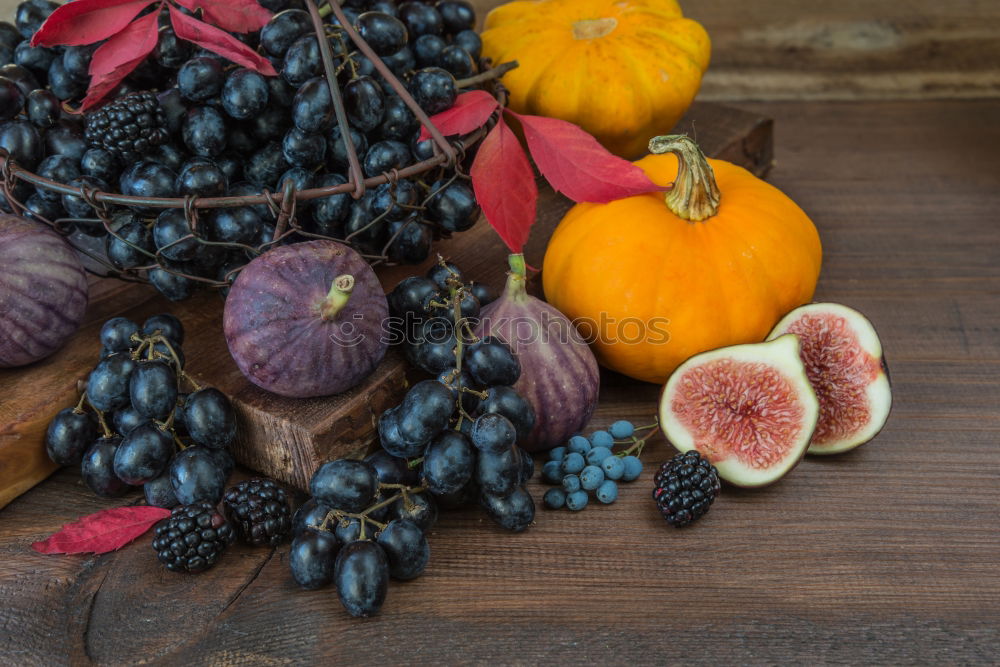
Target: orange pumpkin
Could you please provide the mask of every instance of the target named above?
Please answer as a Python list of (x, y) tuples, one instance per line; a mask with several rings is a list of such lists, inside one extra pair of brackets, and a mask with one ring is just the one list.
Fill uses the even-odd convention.
[(548, 246), (543, 265), (543, 284), (547, 300), (571, 319), (580, 320), (596, 339), (593, 351), (604, 366), (640, 380), (663, 383), (678, 365), (696, 353), (729, 345), (762, 341), (782, 315), (812, 299), (821, 267), (822, 251), (817, 230), (805, 213), (782, 192), (742, 168), (721, 160), (707, 159), (695, 143), (683, 135), (656, 138), (649, 144), (653, 154), (636, 162), (658, 186), (676, 182), (671, 192), (639, 195), (604, 204), (579, 203), (563, 218)]
[(482, 53), (497, 63), (517, 60), (520, 66), (503, 77), (510, 94), (510, 106), (514, 111), (563, 119), (580, 125), (612, 152), (631, 159), (644, 154), (648, 137), (670, 131), (693, 101), (710, 58), (710, 39), (699, 23), (684, 18), (676, 0), (537, 0), (509, 2), (492, 10), (486, 18)]

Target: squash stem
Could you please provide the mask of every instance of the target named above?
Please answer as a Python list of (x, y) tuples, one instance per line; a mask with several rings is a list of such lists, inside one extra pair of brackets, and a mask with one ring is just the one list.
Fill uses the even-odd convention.
[(526, 263), (522, 253), (509, 254), (508, 262), (510, 269), (505, 287), (506, 297), (519, 302), (527, 297), (526, 286), (527, 277), (526, 272)]
[(678, 173), (673, 187), (665, 196), (666, 205), (678, 217), (691, 222), (703, 221), (719, 213), (720, 193), (713, 170), (702, 151), (692, 139), (685, 135), (665, 135), (650, 140), (649, 149), (654, 154), (674, 153), (678, 159)]
[(329, 292), (323, 302), (321, 308), (321, 317), (325, 320), (330, 320), (337, 316), (347, 304), (355, 286), (355, 280), (353, 276), (348, 274), (344, 274), (335, 278)]

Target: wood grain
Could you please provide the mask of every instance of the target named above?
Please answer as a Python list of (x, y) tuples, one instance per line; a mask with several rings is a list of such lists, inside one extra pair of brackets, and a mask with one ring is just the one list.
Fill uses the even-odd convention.
[[(1000, 97), (1000, 4), (992, 0), (878, 0), (841, 0), (837, 2), (804, 2), (797, 0), (679, 0), (686, 15), (704, 24), (713, 42), (712, 66), (705, 78), (699, 99), (704, 101), (791, 100), (861, 100)], [(504, 0), (471, 0), (481, 16)], [(0, 16), (12, 16), (19, 0), (0, 0)]]
[[(98, 333), (104, 319), (119, 314), (140, 322), (156, 312), (170, 311), (182, 320), (186, 330), (184, 350), (189, 375), (200, 385), (214, 386), (232, 397), (239, 424), (239, 434), (233, 453), (240, 463), (304, 490), (313, 471), (323, 462), (334, 458), (363, 455), (375, 439), (378, 414), (398, 402), (406, 383), (406, 364), (399, 351), (391, 351), (375, 372), (354, 389), (339, 396), (304, 400), (283, 398), (263, 391), (244, 378), (230, 357), (222, 331), (222, 300), (215, 293), (202, 293), (184, 303), (172, 304), (154, 296), (150, 287), (101, 280), (92, 286), (92, 302), (86, 324), (61, 352), (39, 364), (23, 369), (0, 370), (0, 393), (14, 397), (0, 411), (8, 425), (0, 431), (0, 507), (53, 472), (54, 468), (41, 453), (42, 434), (55, 412), (73, 403), (76, 383), (84, 380), (95, 364), (99, 350)], [(726, 158), (763, 175), (770, 167), (773, 154), (771, 120), (765, 117), (716, 104), (696, 104), (677, 128), (697, 136), (708, 154)], [(473, 229), (439, 245), (437, 251), (499, 287), (506, 265), (506, 251), (484, 219)], [(544, 245), (570, 202), (547, 188), (538, 206), (542, 212), (527, 251), (529, 260), (540, 266)], [(387, 291), (404, 277), (425, 270), (435, 259), (431, 258), (420, 267), (388, 267), (378, 272)]]
[[(707, 30), (713, 43), (712, 62), (698, 98), (704, 101), (789, 100), (859, 100), (999, 97), (1000, 93), (1000, 4), (992, 0), (963, 0), (949, 3), (936, 0), (841, 0), (837, 2), (803, 2), (799, 0), (679, 0), (685, 15), (700, 22)], [(473, 0), (481, 16), (504, 0)]]
[[(474, 509), (445, 514), (431, 533), (432, 560), (425, 575), (411, 583), (392, 583), (382, 615), (361, 622), (346, 617), (332, 590), (297, 591), (287, 571), (287, 545), (273, 551), (236, 547), (207, 575), (183, 578), (156, 566), (147, 537), (118, 553), (96, 558), (35, 555), (27, 546), (74, 517), (110, 505), (91, 496), (70, 471), (61, 472), (0, 511), (0, 663), (22, 665), (151, 662), (157, 664), (566, 664), (993, 664), (1000, 649), (1000, 513), (1000, 412), (1000, 236), (995, 223), (1000, 204), (1000, 101), (861, 104), (778, 103), (752, 106), (754, 112), (776, 118), (778, 160), (770, 180), (794, 197), (818, 224), (827, 255), (817, 298), (844, 302), (867, 313), (880, 331), (892, 371), (896, 406), (885, 429), (876, 441), (844, 456), (807, 459), (781, 483), (755, 492), (726, 488), (708, 516), (689, 530), (668, 529), (648, 498), (654, 466), (671, 454), (662, 438), (651, 444), (643, 478), (623, 487), (619, 503), (575, 513), (540, 511), (532, 529), (521, 535), (504, 534)], [(657, 388), (605, 373), (595, 427), (622, 417), (645, 421), (653, 412)]]
[(822, 100), (972, 98), (1000, 96), (1000, 4), (989, 0), (966, 0), (961, 2), (844, 0), (837, 2), (803, 3), (796, 0), (767, 0), (749, 3), (730, 0), (703, 0), (681, 3), (689, 16), (704, 23), (713, 41), (713, 63), (704, 81), (700, 100), (742, 100), (809, 99)]

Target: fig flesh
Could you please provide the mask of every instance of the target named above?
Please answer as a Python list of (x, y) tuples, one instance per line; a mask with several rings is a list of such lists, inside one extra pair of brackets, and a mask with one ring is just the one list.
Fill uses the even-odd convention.
[(808, 454), (835, 454), (851, 450), (869, 441), (877, 435), (887, 420), (891, 409), (892, 399), (887, 366), (883, 357), (881, 342), (871, 322), (862, 314), (848, 307), (833, 303), (814, 303), (795, 309), (779, 322), (769, 336), (769, 340), (791, 333), (799, 336), (801, 347), (800, 355), (805, 365), (807, 374), (819, 401), (820, 414), (817, 426), (808, 450)]
[(819, 405), (800, 357), (800, 346), (796, 335), (786, 335), (765, 343), (732, 346), (696, 355), (680, 365), (668, 380), (660, 398), (660, 423), (666, 437), (680, 451), (697, 450), (715, 465), (721, 478), (737, 486), (756, 487), (772, 484), (789, 472), (801, 459), (809, 444), (819, 416)]

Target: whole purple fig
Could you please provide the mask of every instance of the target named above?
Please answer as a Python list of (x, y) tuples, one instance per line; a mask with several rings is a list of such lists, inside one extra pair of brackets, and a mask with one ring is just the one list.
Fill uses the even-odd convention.
[(527, 439), (517, 443), (528, 451), (545, 450), (563, 443), (586, 426), (597, 403), (600, 380), (598, 365), (593, 352), (568, 318), (555, 308), (541, 300), (527, 294), (525, 265), (523, 255), (510, 255), (510, 269), (504, 293), (482, 310), (480, 323), (476, 331), (479, 336), (493, 335), (499, 337), (510, 345), (522, 369), (520, 377), (514, 385), (519, 394), (531, 403), (536, 415), (535, 425)]
[(388, 305), (380, 283), (368, 263), (354, 250), (337, 242), (321, 240), (278, 247), (256, 258), (241, 271), (227, 297), (224, 314), (224, 330), (231, 355), (242, 372), (253, 383), (268, 391), (284, 396), (300, 398), (337, 394), (354, 387), (372, 372), (385, 355), (388, 346), (381, 327), (388, 315)]
[(14, 367), (28, 364), (48, 356), (60, 348), (78, 329), (83, 319), (88, 301), (88, 284), (84, 269), (72, 248), (58, 235), (43, 224), (13, 215), (0, 215), (0, 327), (0, 367)]

